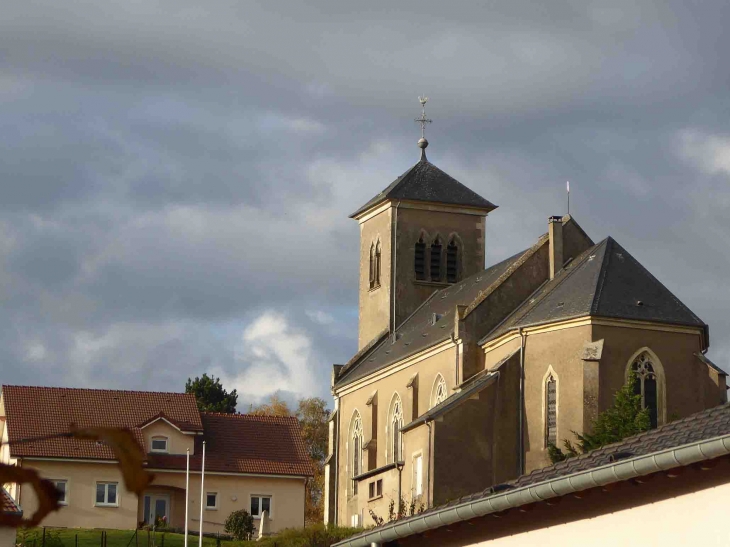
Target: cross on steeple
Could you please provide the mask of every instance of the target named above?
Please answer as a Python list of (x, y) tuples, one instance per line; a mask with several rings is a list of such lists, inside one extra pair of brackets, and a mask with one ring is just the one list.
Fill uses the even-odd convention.
[(425, 150), (428, 145), (428, 142), (425, 137), (425, 127), (427, 123), (432, 123), (432, 120), (427, 118), (425, 111), (425, 106), (429, 99), (424, 95), (419, 97), (419, 101), (422, 107), (422, 114), (420, 118), (416, 118), (415, 121), (421, 125), (422, 134), (421, 138), (418, 142), (418, 147), (421, 148), (421, 160), (426, 160)]

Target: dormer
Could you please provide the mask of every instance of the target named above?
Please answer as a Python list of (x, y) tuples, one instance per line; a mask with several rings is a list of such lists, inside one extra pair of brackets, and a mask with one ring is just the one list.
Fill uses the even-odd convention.
[(188, 448), (191, 455), (194, 455), (194, 444), (195, 436), (202, 432), (192, 430), (162, 414), (159, 414), (139, 426), (143, 436), (145, 445), (145, 451), (150, 454), (158, 454), (185, 455)]

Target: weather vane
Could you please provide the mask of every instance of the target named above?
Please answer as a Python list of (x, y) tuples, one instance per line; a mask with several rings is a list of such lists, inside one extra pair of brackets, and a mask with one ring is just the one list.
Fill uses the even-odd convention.
[(422, 113), (420, 118), (416, 118), (415, 121), (421, 125), (422, 136), (418, 143), (419, 148), (422, 150), (421, 159), (426, 160), (425, 152), (425, 148), (428, 146), (428, 142), (425, 137), (425, 127), (427, 123), (432, 123), (432, 120), (426, 117), (425, 106), (429, 99), (424, 95), (419, 97), (419, 101), (422, 107)]

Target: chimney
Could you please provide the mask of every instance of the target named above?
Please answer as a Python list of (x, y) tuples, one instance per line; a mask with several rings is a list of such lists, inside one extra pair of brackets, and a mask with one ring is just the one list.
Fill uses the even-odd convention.
[(563, 253), (563, 225), (561, 216), (551, 216), (548, 221), (549, 223), (549, 269), (550, 279), (553, 279), (558, 271), (562, 268), (564, 262)]

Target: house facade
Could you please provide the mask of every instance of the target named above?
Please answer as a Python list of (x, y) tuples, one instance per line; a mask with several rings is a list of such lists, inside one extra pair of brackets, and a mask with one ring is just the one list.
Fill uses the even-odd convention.
[[(269, 512), (271, 532), (304, 525), (305, 482), (313, 472), (296, 418), (240, 415), (199, 412), (193, 394), (11, 386), (3, 386), (0, 398), (0, 414), (3, 418), (3, 449), (0, 459), (4, 463), (34, 468), (45, 478), (54, 481), (61, 495), (61, 509), (47, 517), (42, 524), (49, 526), (130, 529), (164, 520), (167, 526), (178, 529), (185, 528), (186, 454), (190, 453), (190, 483), (188, 501), (188, 526), (191, 531), (201, 530), (200, 509), (203, 503), (203, 532), (223, 532), (224, 521), (231, 512), (245, 508), (257, 519), (265, 511)], [(145, 456), (145, 465), (154, 478), (141, 497), (125, 490), (121, 471), (109, 447), (98, 442), (52, 436), (69, 431), (71, 425), (82, 427), (110, 427), (130, 429)], [(15, 484), (10, 486), (10, 495), (26, 514), (32, 514), (39, 504), (32, 488)], [(204, 490), (201, 497), (201, 474), (203, 441), (206, 449)], [(20, 443), (14, 441), (41, 437), (46, 439)]]
[(610, 236), (595, 243), (571, 215), (548, 217), (547, 232), (525, 249), (485, 270), (485, 222), (497, 207), (439, 169), (426, 159), (425, 143), (419, 142), (422, 152), (420, 161), (352, 215), (360, 225), (359, 351), (346, 365), (334, 365), (331, 384), (335, 410), (330, 423), (330, 454), (325, 467), (326, 494), (325, 521), (349, 525), (371, 525), (377, 517), (388, 519), (389, 504), (429, 508), (549, 465), (548, 445), (575, 439), (574, 433), (585, 433), (598, 413), (610, 405), (614, 395), (634, 370), (637, 378), (634, 388), (649, 409), (653, 427), (726, 402), (725, 374), (705, 356), (709, 343), (709, 327)]

